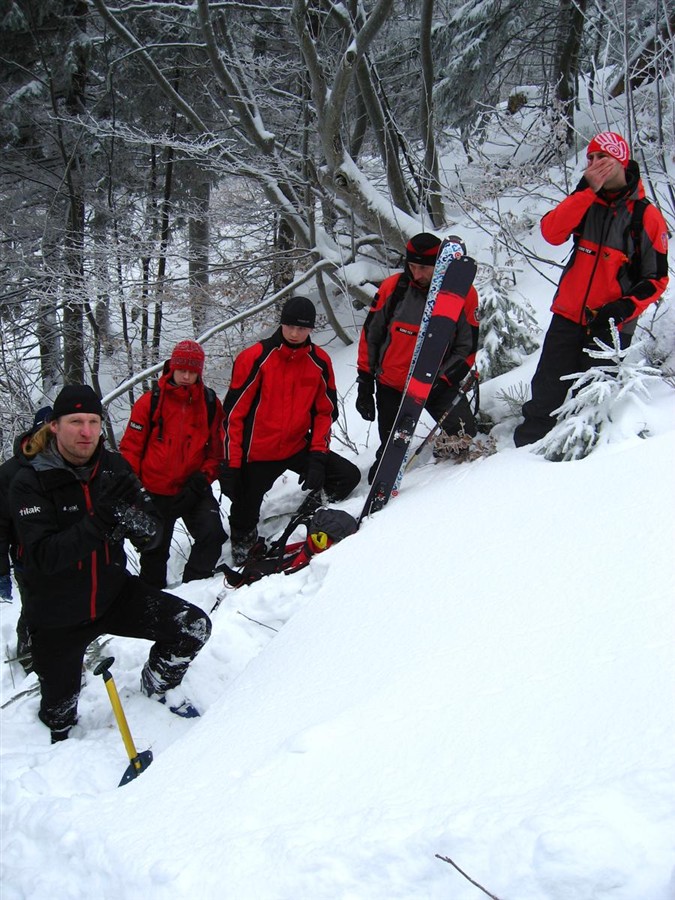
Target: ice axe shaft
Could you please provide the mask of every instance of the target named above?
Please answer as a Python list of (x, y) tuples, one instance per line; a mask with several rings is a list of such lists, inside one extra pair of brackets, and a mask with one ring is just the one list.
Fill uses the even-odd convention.
[(102, 675), (130, 763), (122, 778), (119, 787), (134, 779), (149, 766), (153, 759), (151, 750), (138, 753), (135, 746), (112, 674), (109, 670), (114, 661), (114, 657), (107, 657), (100, 662), (94, 670), (94, 675)]

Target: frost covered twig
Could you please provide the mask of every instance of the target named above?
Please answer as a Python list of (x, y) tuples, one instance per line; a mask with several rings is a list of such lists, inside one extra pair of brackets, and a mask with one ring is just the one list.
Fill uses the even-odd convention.
[(456, 864), (451, 858), (435, 854), (436, 858), (446, 862), (453, 866), (456, 870), (472, 884), (493, 900), (500, 900), (497, 896), (493, 894), (473, 879)]

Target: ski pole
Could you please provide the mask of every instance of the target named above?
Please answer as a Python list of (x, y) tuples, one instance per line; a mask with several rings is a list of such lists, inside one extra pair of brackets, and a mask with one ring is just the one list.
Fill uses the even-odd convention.
[(474, 384), (478, 382), (479, 378), (477, 371), (473, 368), (467, 374), (461, 383), (458, 392), (448, 407), (441, 416), (430, 431), (415, 450), (410, 456), (403, 471), (407, 472), (413, 467), (419, 456), (423, 451), (435, 437), (453, 408), (458, 404), (462, 396), (467, 394), (472, 388)]
[(102, 675), (114, 713), (130, 762), (120, 782), (119, 786), (126, 784), (135, 778), (148, 767), (153, 760), (152, 751), (148, 750), (137, 753), (113, 677), (109, 670), (110, 666), (114, 663), (114, 657), (107, 657), (100, 662), (94, 670), (94, 675)]

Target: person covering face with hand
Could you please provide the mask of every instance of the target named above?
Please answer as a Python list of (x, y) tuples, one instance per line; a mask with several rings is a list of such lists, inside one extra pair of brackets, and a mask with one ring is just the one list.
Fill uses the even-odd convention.
[(285, 470), (297, 472), (302, 489), (311, 492), (304, 507), (308, 510), (320, 506), (322, 490), (328, 500), (341, 500), (349, 495), (361, 479), (358, 468), (329, 449), (331, 425), (337, 416), (337, 398), (333, 369), (329, 356), (310, 340), (316, 317), (314, 305), (307, 297), (293, 296), (284, 303), (279, 327), (272, 336), (242, 351), (234, 362), (230, 387), (223, 402), (226, 424), (226, 460), (220, 480), (223, 493), (231, 498), (230, 521), (233, 561), (240, 566), (257, 539), (257, 526), (264, 495)]
[(587, 370), (595, 362), (585, 350), (597, 347), (596, 339), (612, 345), (611, 322), (617, 327), (621, 347), (629, 347), (640, 313), (660, 298), (668, 283), (668, 236), (665, 222), (659, 210), (646, 200), (637, 163), (631, 159), (628, 145), (622, 136), (613, 132), (602, 132), (594, 137), (587, 148), (587, 164), (582, 178), (573, 193), (543, 217), (541, 224), (542, 234), (550, 244), (559, 245), (573, 237), (574, 248), (561, 276), (551, 307), (553, 316), (547, 332), (531, 387), (531, 399), (522, 406), (524, 420), (514, 431), (515, 446), (529, 445), (543, 438), (555, 425), (554, 411), (564, 402), (570, 383), (564, 376)]

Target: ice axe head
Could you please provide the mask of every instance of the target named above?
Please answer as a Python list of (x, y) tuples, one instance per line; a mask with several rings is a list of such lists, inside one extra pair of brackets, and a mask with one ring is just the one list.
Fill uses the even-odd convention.
[(139, 774), (147, 768), (153, 760), (152, 752), (149, 750), (138, 753), (135, 747), (110, 668), (114, 661), (114, 657), (107, 657), (100, 662), (94, 670), (94, 674), (103, 677), (115, 716), (130, 762), (120, 782), (121, 786), (136, 778)]

